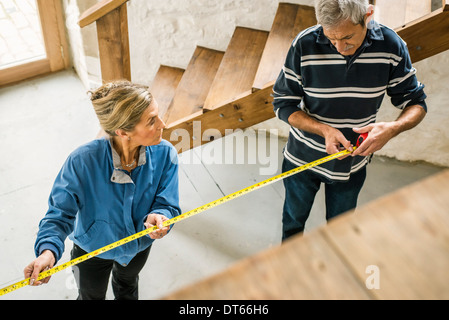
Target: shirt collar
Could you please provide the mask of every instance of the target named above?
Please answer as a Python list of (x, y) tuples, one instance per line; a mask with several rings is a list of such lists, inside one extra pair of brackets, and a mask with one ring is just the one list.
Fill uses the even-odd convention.
[[(108, 139), (112, 155), (113, 165), (114, 170), (111, 177), (111, 181), (117, 183), (132, 183), (131, 177), (125, 172), (123, 167), (121, 163), (120, 157), (119, 155), (113, 146), (113, 139), (111, 135)], [(146, 164), (146, 148), (140, 145), (139, 150), (139, 156), (137, 166), (141, 166)]]
[[(375, 21), (373, 20), (368, 23), (367, 34), (365, 40), (380, 40), (380, 41), (384, 40), (384, 37), (381, 29), (379, 24)], [(316, 42), (320, 44), (330, 44), (330, 41), (324, 34), (322, 26), (319, 30), (319, 33)]]

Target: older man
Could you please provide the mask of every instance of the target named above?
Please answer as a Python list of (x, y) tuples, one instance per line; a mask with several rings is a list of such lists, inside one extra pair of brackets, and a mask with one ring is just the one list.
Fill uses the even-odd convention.
[[(326, 213), (327, 220), (356, 207), (358, 196), (366, 178), (366, 167), (373, 153), (379, 150), (391, 139), (403, 131), (413, 128), (422, 121), (427, 111), (425, 100), (424, 86), (417, 81), (406, 44), (392, 29), (378, 24), (372, 19), (374, 10), (367, 0), (316, 0), (315, 7), (318, 24), (301, 32), (294, 40), (286, 58), (285, 64), (274, 86), (274, 110), (278, 118), (291, 125), (289, 138), (284, 153), (283, 172), (346, 148), (350, 151), (360, 133), (369, 133), (368, 138), (351, 156), (324, 164), (283, 180), (286, 191), (283, 213), (283, 240), (295, 234), (303, 231), (316, 195), (322, 183), (325, 183)], [(385, 94), (390, 97), (393, 105), (403, 111), (395, 121), (376, 123), (376, 116)]]

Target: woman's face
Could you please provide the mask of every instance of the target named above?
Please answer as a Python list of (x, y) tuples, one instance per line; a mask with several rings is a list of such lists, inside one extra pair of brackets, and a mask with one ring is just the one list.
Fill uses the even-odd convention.
[(158, 105), (154, 98), (153, 98), (151, 103), (147, 109), (144, 112), (139, 122), (135, 127), (133, 131), (128, 133), (128, 136), (132, 139), (130, 140), (133, 144), (146, 146), (155, 145), (159, 144), (161, 142), (163, 129), (165, 128), (165, 124), (162, 120), (158, 115)]

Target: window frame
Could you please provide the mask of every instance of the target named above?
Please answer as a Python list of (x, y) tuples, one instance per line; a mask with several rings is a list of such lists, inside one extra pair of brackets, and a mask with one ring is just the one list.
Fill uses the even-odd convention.
[(70, 59), (64, 24), (63, 11), (61, 0), (36, 0), (46, 53), (46, 58), (26, 63), (0, 70), (0, 87), (13, 84), (24, 80), (47, 74), (68, 68), (70, 64)]

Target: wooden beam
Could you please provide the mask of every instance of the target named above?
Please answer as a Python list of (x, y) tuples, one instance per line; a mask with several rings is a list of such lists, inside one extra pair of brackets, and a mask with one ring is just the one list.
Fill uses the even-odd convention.
[(108, 13), (97, 20), (97, 31), (102, 78), (103, 82), (108, 82), (114, 80), (118, 80), (122, 79), (131, 80), (130, 62), (127, 15), (127, 7), (125, 3), (119, 7)]
[(376, 299), (410, 299), (414, 300), (433, 299), (439, 299), (444, 300), (449, 298), (449, 281), (447, 281), (447, 273), (449, 266), (449, 215), (447, 214), (449, 206), (449, 169), (424, 179), (388, 195), (384, 196), (357, 209), (357, 213), (339, 218), (332, 222), (323, 230), (327, 235), (331, 244), (340, 254), (342, 259), (349, 262), (349, 266), (363, 284), (369, 276), (366, 271), (368, 266), (374, 266), (378, 267), (379, 287), (371, 290)]
[(201, 111), (186, 118), (180, 120), (169, 125), (163, 132), (163, 138), (173, 144), (177, 148), (178, 152), (186, 151), (192, 148), (222, 137), (226, 136), (226, 130), (244, 129), (274, 117), (273, 107), (272, 104), (273, 98), (271, 97), (274, 81), (254, 93), (250, 90), (234, 100), (223, 104), (220, 108), (209, 111), (203, 114)]
[(256, 300), (261, 299), (408, 299), (415, 300), (432, 299), (445, 300), (449, 298), (449, 283), (446, 278), (449, 267), (449, 216), (446, 211), (449, 206), (449, 169), (394, 192), (357, 209), (357, 214), (347, 213), (332, 220), (327, 224), (303, 235), (293, 237), (279, 246), (267, 250), (238, 262), (226, 270), (168, 295), (164, 299)]
[(197, 283), (170, 294), (162, 299), (167, 300), (189, 299), (194, 300), (210, 299), (215, 300), (314, 300), (318, 299), (341, 300), (369, 300), (370, 296), (353, 276), (351, 270), (345, 268), (345, 264), (327, 243), (326, 238), (318, 232), (314, 232), (313, 236), (303, 238), (296, 241), (289, 241), (279, 246), (238, 262), (226, 270)]
[(110, 12), (120, 7), (129, 0), (104, 0), (99, 2), (84, 12), (80, 17), (78, 23), (81, 28), (82, 28), (96, 21), (104, 16)]
[(417, 20), (411, 22), (396, 30), (399, 36), (407, 43), (412, 62), (416, 62), (438, 54), (449, 49), (449, 1), (447, 0), (445, 4), (442, 8), (431, 13)]

